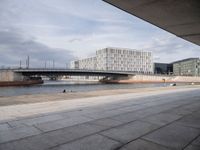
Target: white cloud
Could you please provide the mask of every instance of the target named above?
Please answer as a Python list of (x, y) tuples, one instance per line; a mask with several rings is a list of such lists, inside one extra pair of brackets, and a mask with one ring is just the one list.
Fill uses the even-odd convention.
[[(182, 58), (199, 56), (200, 47), (176, 37), (162, 30), (116, 8), (100, 0), (76, 0), (72, 1), (60, 0), (59, 1), (55, 0), (2, 0), (0, 3), (0, 25), (1, 31), (9, 30), (13, 29), (13, 33), (19, 32), (23, 34), (22, 38), (38, 43), (54, 51), (66, 50), (71, 50), (75, 57), (82, 58), (94, 54), (97, 49), (103, 48), (108, 46), (119, 47), (148, 50), (153, 52), (156, 61), (168, 62)], [(5, 42), (4, 37), (0, 35), (1, 39), (0, 50), (4, 49), (4, 55), (8, 55), (9, 53), (5, 51), (5, 47), (10, 44)], [(30, 49), (34, 45), (29, 45)], [(17, 50), (20, 47), (16, 47)], [(66, 52), (65, 54), (67, 58)], [(63, 60), (64, 56), (62, 56)]]

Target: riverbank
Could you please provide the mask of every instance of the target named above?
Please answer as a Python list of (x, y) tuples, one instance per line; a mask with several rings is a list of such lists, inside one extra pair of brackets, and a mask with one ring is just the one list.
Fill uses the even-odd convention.
[(200, 87), (200, 85), (185, 85), (187, 86), (165, 87), (142, 88), (130, 89), (123, 89), (105, 90), (92, 91), (84, 92), (68, 92), (64, 93), (48, 94), (42, 94), (26, 95), (16, 96), (0, 97), (0, 106), (4, 106), (22, 104), (35, 103), (52, 101), (69, 100), (83, 98), (96, 97), (101, 96), (114, 95), (118, 94), (137, 93), (141, 93), (157, 91), (164, 91), (176, 89), (188, 88), (192, 88), (196, 87), (196, 88)]

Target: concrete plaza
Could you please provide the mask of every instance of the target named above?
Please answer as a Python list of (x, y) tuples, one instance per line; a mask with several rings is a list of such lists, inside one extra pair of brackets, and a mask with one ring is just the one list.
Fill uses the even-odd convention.
[(200, 86), (190, 86), (192, 87), (173, 88), (165, 90), (148, 91), (137, 93), (115, 94), (115, 95), (84, 98), (69, 100), (64, 100), (46, 102), (29, 104), (24, 104), (5, 106), (0, 106), (0, 150), (41, 150), (45, 149), (58, 150), (171, 150), (200, 150)]

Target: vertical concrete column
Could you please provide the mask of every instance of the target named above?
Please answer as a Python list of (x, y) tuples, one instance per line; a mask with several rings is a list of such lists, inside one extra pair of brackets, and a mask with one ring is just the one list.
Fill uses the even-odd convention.
[(0, 73), (0, 81), (3, 81), (1, 82), (6, 81), (22, 81), (23, 79), (23, 75), (20, 73), (15, 73), (14, 71), (10, 70), (1, 70)]

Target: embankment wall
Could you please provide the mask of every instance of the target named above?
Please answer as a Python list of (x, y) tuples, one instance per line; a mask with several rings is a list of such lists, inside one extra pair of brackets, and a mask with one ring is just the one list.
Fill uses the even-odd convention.
[(155, 83), (157, 82), (158, 83), (165, 82), (169, 83), (180, 82), (186, 82), (184, 83), (191, 82), (199, 82), (200, 84), (200, 77), (190, 76), (173, 76), (157, 75), (133, 75), (135, 76), (130, 76), (126, 79), (120, 79), (120, 78), (117, 80), (111, 80), (107, 82), (111, 82), (126, 83)]
[(21, 74), (13, 72), (12, 70), (1, 70), (0, 73), (0, 82), (9, 81), (22, 81), (23, 80), (23, 76)]

